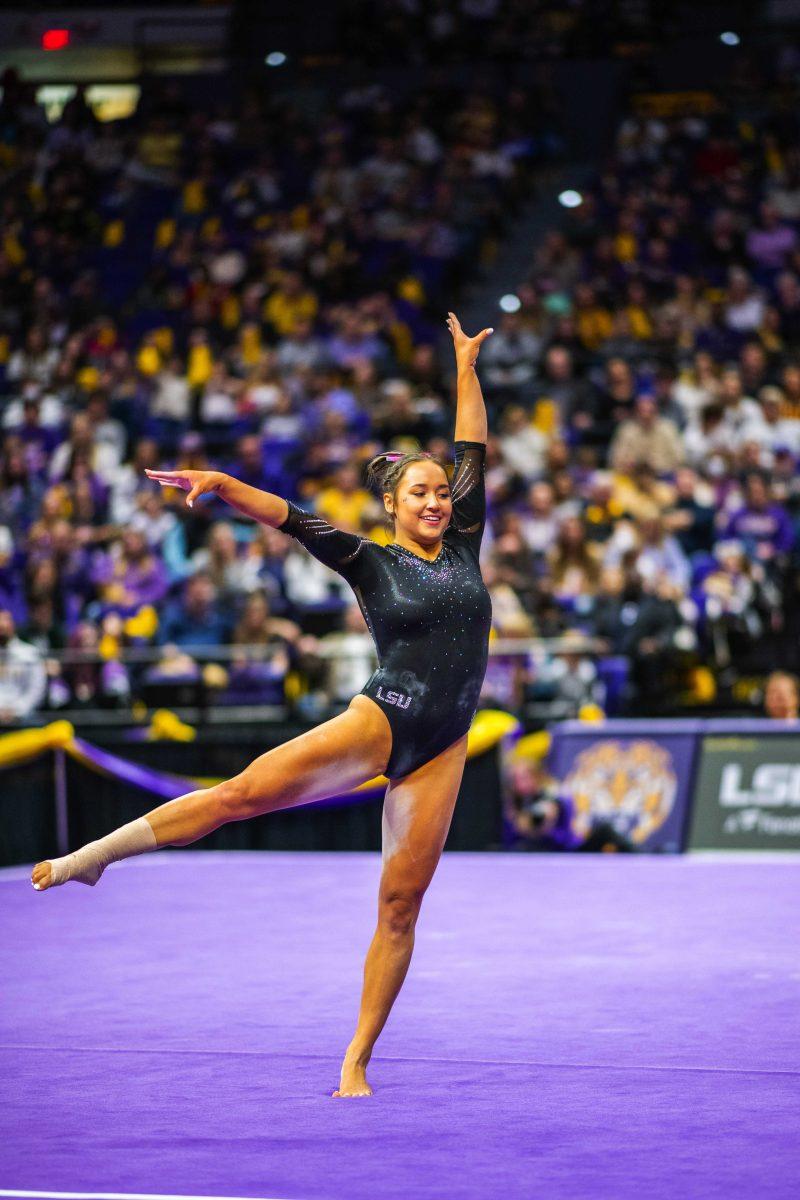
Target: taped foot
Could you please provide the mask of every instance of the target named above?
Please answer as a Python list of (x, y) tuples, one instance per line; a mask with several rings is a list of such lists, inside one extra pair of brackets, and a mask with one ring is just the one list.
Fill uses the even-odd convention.
[(80, 851), (52, 860), (46, 860), (35, 865), (30, 879), (35, 890), (43, 891), (55, 886), (59, 886), (69, 881), (74, 881), (93, 886), (98, 882), (103, 873), (106, 864), (98, 861), (96, 857), (83, 853), (93, 849), (97, 843), (90, 843)]
[(36, 864), (31, 875), (31, 883), (35, 890), (43, 891), (70, 881), (80, 882), (94, 887), (110, 863), (158, 849), (157, 842), (150, 823), (143, 817), (121, 827), (105, 837), (89, 843), (71, 854)]

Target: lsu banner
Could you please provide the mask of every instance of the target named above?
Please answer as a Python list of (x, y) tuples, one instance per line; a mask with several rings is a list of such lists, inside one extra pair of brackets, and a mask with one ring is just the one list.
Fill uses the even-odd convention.
[(711, 735), (702, 738), (689, 843), (689, 849), (767, 849), (800, 850), (800, 733), (776, 732), (751, 736)]
[(577, 832), (587, 834), (596, 820), (608, 821), (638, 847), (649, 852), (677, 853), (683, 850), (700, 722), (680, 720), (670, 722), (610, 720), (597, 725), (571, 721), (555, 727), (548, 766), (575, 803)]

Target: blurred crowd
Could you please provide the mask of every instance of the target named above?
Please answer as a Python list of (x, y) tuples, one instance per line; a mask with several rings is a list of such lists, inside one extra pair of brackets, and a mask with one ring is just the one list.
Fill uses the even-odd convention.
[[(466, 276), (493, 251), (538, 162), (553, 151), (532, 129), (542, 127), (535, 93), (503, 88), (492, 95), (445, 84), (400, 95), (374, 83), (331, 94), (301, 87), (275, 96), (246, 93), (238, 103), (196, 104), (174, 83), (146, 90), (134, 117), (101, 125), (80, 92), (49, 125), (31, 87), (7, 70), (0, 105), (0, 425), (0, 642), (4, 646), (0, 717), (20, 716), (43, 704), (127, 704), (133, 694), (199, 684), (219, 699), (275, 701), (321, 686), (320, 697), (344, 697), (371, 653), (339, 580), (271, 530), (257, 529), (215, 503), (190, 522), (180, 499), (147, 483), (143, 469), (159, 464), (221, 467), (252, 484), (318, 507), (334, 520), (384, 536), (378, 505), (361, 486), (361, 463), (394, 438), (449, 439), (453, 419), (436, 349), (445, 307)], [(353, 652), (343, 666), (318, 646), (324, 636)], [(220, 645), (229, 650), (214, 670), (200, 652)]]
[[(215, 500), (187, 514), (181, 496), (148, 485), (145, 467), (216, 468), (311, 507), (334, 523), (386, 541), (381, 505), (363, 486), (363, 465), (378, 449), (419, 445), (448, 456), (453, 428), (453, 381), (442, 337), (442, 314), (503, 234), (539, 163), (553, 152), (534, 92), (412, 91), (401, 99), (376, 84), (346, 91), (334, 103), (309, 92), (191, 109), (173, 85), (145, 97), (132, 119), (100, 126), (79, 96), (48, 126), (24, 85), (7, 75), (0, 112), (0, 384), (2, 435), (0, 458), (0, 720), (39, 708), (175, 697), (183, 687), (228, 703), (345, 703), (372, 670), (372, 644), (347, 585), (281, 534), (243, 521)], [(483, 550), (484, 574), (493, 599), (495, 645), (484, 693), (487, 700), (556, 717), (599, 705), (611, 712), (667, 711), (707, 701), (796, 658), (800, 426), (800, 157), (795, 108), (764, 103), (757, 115), (623, 120), (612, 158), (520, 272), (516, 311), (485, 315), (496, 329), (481, 353), (480, 373), (491, 415), (487, 478), (490, 517)], [(515, 655), (510, 641), (560, 638)]]

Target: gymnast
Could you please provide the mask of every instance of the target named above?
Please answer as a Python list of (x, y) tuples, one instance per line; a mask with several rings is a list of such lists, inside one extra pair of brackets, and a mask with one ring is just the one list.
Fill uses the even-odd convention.
[(457, 368), (457, 408), (455, 426), (455, 470), (450, 484), (444, 464), (428, 453), (381, 454), (368, 465), (371, 482), (379, 485), (396, 540), (385, 546), (340, 530), (282, 498), (214, 471), (146, 471), (153, 481), (185, 490), (190, 508), (199, 496), (213, 492), (244, 514), (292, 536), (351, 585), (376, 645), (380, 665), (345, 712), (260, 756), (234, 779), (174, 799), (69, 855), (35, 865), (30, 882), (40, 892), (73, 879), (94, 886), (109, 863), (164, 847), (189, 845), (227, 823), (315, 801), (350, 790), (381, 773), (388, 777), (382, 824), (382, 862), (377, 927), (366, 958), (357, 1029), (345, 1053), (337, 1097), (372, 1095), (365, 1069), (409, 968), (420, 906), (442, 853), (463, 773), (468, 731), (475, 713), (486, 666), (491, 607), (478, 562), (485, 517), (484, 465), (488, 418), (474, 364), (491, 328), (469, 338), (452, 312), (446, 322), (453, 338)]

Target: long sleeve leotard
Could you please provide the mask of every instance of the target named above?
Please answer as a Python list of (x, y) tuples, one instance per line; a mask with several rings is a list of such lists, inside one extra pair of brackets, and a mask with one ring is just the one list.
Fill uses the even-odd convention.
[(456, 440), (454, 473), (451, 483), (452, 516), (437, 557), (432, 562), (394, 543), (382, 546), (356, 534), (344, 532), (289, 502), (289, 515), (279, 529), (300, 541), (315, 557), (341, 575), (352, 587), (376, 646), (379, 666), (361, 691), (383, 709), (392, 729), (393, 743), (386, 774), (390, 778), (399, 778), (425, 763), (466, 733), (474, 716), (486, 668), (492, 605), (479, 568), (479, 551), (485, 522), (484, 443)]

